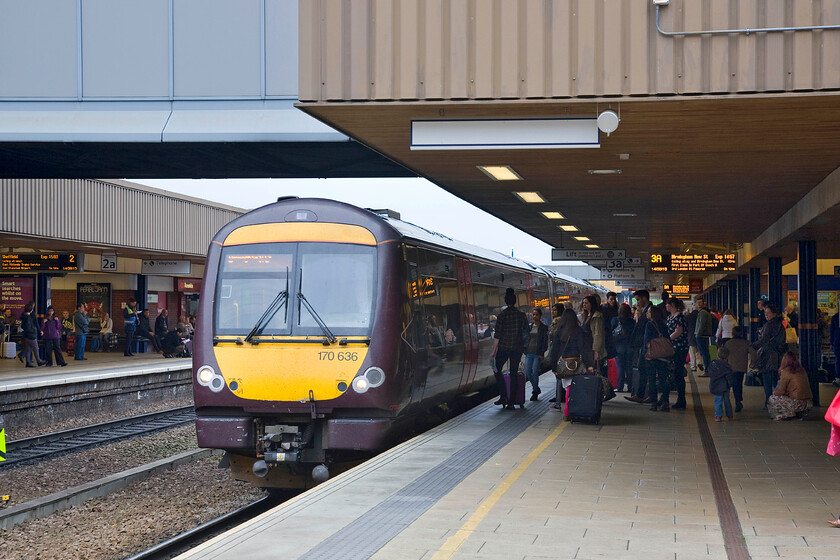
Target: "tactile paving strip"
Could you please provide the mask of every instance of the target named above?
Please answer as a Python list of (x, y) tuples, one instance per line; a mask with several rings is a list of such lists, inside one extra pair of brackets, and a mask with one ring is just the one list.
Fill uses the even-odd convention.
[(323, 541), (300, 558), (308, 560), (319, 559), (344, 559), (351, 560), (368, 558), (417, 519), (433, 505), (497, 452), (543, 415), (548, 407), (547, 400), (530, 403), (527, 409), (518, 409), (514, 412), (499, 410), (498, 414), (510, 414), (508, 419), (469, 444), (443, 462), (400, 490), (342, 529)]

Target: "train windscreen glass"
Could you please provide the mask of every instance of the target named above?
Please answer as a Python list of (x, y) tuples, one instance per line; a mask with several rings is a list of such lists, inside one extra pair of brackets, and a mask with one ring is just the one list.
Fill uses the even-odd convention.
[[(278, 294), (290, 287), (294, 274), (294, 256), (296, 243), (269, 243), (226, 247), (223, 249), (217, 286), (215, 324), (217, 335), (236, 335), (247, 334), (263, 316), (266, 311), (278, 298)], [(270, 317), (265, 318), (262, 333), (266, 335), (289, 333), (288, 297), (284, 299)]]
[[(244, 336), (258, 326), (258, 335), (322, 335), (323, 331), (315, 315), (336, 335), (369, 335), (372, 321), (376, 272), (376, 247), (347, 244), (313, 242), (309, 243), (270, 243), (229, 246), (222, 249), (215, 306), (215, 334)], [(297, 297), (302, 293), (316, 314), (310, 313)]]

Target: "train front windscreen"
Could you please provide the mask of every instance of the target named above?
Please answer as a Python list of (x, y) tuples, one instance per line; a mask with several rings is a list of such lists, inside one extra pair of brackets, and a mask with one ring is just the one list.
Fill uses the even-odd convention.
[(372, 325), (376, 285), (376, 248), (371, 246), (334, 243), (262, 243), (223, 247), (217, 281), (214, 320), (215, 336), (245, 336), (257, 334), (263, 336), (324, 336), (329, 332), (339, 336), (368, 336)]

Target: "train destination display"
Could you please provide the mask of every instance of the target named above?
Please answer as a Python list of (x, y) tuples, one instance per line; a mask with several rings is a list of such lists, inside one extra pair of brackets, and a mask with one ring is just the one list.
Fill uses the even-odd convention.
[(650, 271), (655, 272), (695, 272), (699, 273), (714, 272), (737, 272), (737, 266), (735, 253), (723, 254), (661, 254), (657, 253), (650, 256)]
[(61, 272), (76, 272), (80, 271), (79, 260), (78, 255), (71, 253), (5, 253), (0, 253), (0, 269), (4, 272), (48, 272), (52, 271)]

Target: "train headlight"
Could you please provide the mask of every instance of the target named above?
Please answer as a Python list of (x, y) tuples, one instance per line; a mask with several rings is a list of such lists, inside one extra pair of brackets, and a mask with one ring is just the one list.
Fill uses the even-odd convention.
[(367, 380), (370, 387), (373, 388), (378, 387), (384, 383), (385, 379), (385, 373), (381, 368), (377, 367), (372, 367), (367, 369), (364, 376)]
[(354, 379), (352, 383), (352, 387), (356, 392), (361, 394), (367, 392), (370, 386), (370, 385), (366, 377), (361, 376)]
[(211, 391), (216, 392), (220, 392), (226, 385), (223, 377), (219, 374), (210, 366), (204, 365), (197, 370), (197, 382), (201, 385), (210, 388)]

